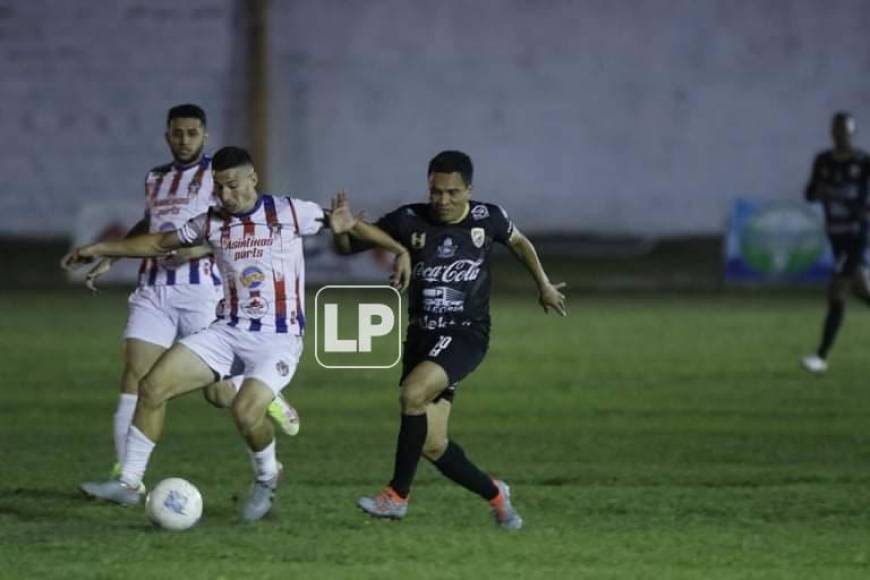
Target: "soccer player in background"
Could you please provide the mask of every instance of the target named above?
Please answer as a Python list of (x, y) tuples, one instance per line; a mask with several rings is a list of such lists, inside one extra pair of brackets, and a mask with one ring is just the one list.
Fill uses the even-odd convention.
[[(180, 228), (136, 236), (121, 241), (101, 242), (75, 249), (62, 260), (68, 268), (97, 256), (158, 257), (183, 248), (207, 244), (213, 251), (223, 280), (224, 294), (217, 320), (200, 332), (181, 338), (161, 357), (140, 383), (140, 394), (128, 435), (120, 479), (85, 484), (84, 491), (93, 497), (131, 506), (140, 502), (138, 490), (152, 452), (162, 434), (167, 401), (192, 390), (201, 389), (228, 373), (234, 359), (240, 359), (245, 369), (244, 383), (232, 402), (231, 414), (248, 448), (254, 470), (254, 484), (241, 512), (242, 520), (257, 521), (270, 511), (282, 467), (277, 461), (272, 424), (266, 419), (267, 407), (293, 377), (302, 352), (304, 326), (304, 265), (302, 237), (317, 234), (327, 221), (336, 233), (347, 231), (356, 221), (346, 208), (336, 207), (329, 217), (317, 204), (297, 199), (258, 194), (256, 187), (258, 178), (248, 152), (238, 147), (224, 147), (216, 153), (212, 162), (215, 194), (220, 200), (220, 209), (211, 208), (186, 222)], [(403, 288), (411, 271), (406, 249), (375, 228), (368, 228), (373, 233), (365, 239), (397, 254), (397, 285)]]
[[(214, 319), (217, 303), (222, 295), (220, 278), (214, 273), (211, 250), (207, 245), (180, 249), (172, 255), (144, 259), (141, 264), (137, 289), (130, 295), (128, 320), (124, 333), (124, 366), (121, 383), (121, 393), (113, 420), (116, 461), (111, 474), (118, 477), (124, 457), (126, 437), (137, 401), (140, 381), (176, 339), (206, 328)], [(215, 204), (210, 157), (203, 153), (208, 138), (206, 116), (202, 108), (193, 104), (182, 104), (170, 108), (167, 115), (165, 136), (173, 161), (150, 170), (145, 178), (145, 215), (129, 232), (128, 237), (148, 232), (153, 233), (174, 230)], [(277, 397), (269, 413), (286, 434), (295, 435), (299, 429), (299, 418), (294, 408)], [(241, 383), (241, 375), (231, 380), (217, 382), (206, 390), (208, 400), (217, 406), (228, 407)], [(116, 258), (103, 258), (86, 275), (86, 283), (93, 291), (96, 280), (110, 269)]]
[[(378, 495), (359, 498), (357, 505), (374, 517), (400, 519), (406, 515), (411, 487), (420, 456), (424, 455), (444, 476), (490, 502), (497, 524), (506, 529), (521, 529), (523, 520), (511, 504), (509, 485), (492, 478), (473, 463), (458, 444), (448, 438), (448, 424), (457, 385), (481, 364), (488, 347), (490, 327), (489, 303), (490, 291), (489, 257), (495, 242), (508, 246), (529, 271), (538, 285), (539, 301), (546, 313), (551, 309), (566, 316), (565, 297), (560, 291), (564, 284), (552, 284), (542, 268), (533, 244), (514, 226), (501, 206), (471, 200), (473, 169), (471, 158), (459, 151), (441, 151), (428, 165), (429, 202), (404, 205), (381, 218), (375, 226), (409, 249), (413, 266), (409, 292), (409, 318), (400, 383), (401, 418), (392, 479)], [(369, 246), (354, 239), (360, 232), (361, 223), (350, 231), (352, 237), (334, 231), (336, 245), (343, 254), (362, 250)], [(349, 203), (342, 195), (338, 200), (342, 207)]]
[(821, 341), (815, 353), (802, 358), (802, 367), (813, 373), (824, 373), (828, 367), (827, 358), (843, 320), (846, 298), (851, 285), (852, 292), (866, 302), (870, 302), (870, 284), (865, 259), (868, 225), (868, 180), (870, 176), (870, 164), (867, 154), (853, 145), (853, 138), (856, 128), (854, 117), (846, 112), (838, 112), (833, 117), (831, 125), (833, 148), (819, 153), (814, 160), (811, 176), (805, 191), (805, 199), (810, 202), (819, 202), (823, 205), (827, 232), (835, 259), (835, 268), (827, 289), (828, 308), (824, 321)]

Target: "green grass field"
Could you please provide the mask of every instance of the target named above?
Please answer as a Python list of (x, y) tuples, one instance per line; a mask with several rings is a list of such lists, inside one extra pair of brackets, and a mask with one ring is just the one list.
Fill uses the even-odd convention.
[(568, 320), (541, 314), (530, 296), (500, 296), (495, 300), (493, 342), (485, 364), (461, 387), (452, 421), (453, 435), (479, 464), (510, 482), (527, 528), (513, 535), (495, 529), (485, 503), (447, 482), (428, 464), (421, 464), (408, 518), (401, 522), (372, 521), (355, 509), (356, 496), (377, 490), (389, 477), (397, 424), (396, 371), (327, 371), (317, 367), (310, 348), (288, 394), (304, 417), (301, 435), (278, 443), (287, 475), (272, 518), (253, 526), (236, 523), (237, 504), (251, 478), (247, 458), (227, 413), (210, 408), (196, 393), (170, 403), (166, 436), (154, 455), (146, 482), (176, 475), (190, 479), (204, 492), (205, 508), (202, 524), (186, 533), (164, 533), (147, 524), (141, 509), (123, 509), (87, 501), (76, 491), (79, 481), (105, 475), (112, 461), (111, 422), (120, 367), (120, 334), (125, 318), (125, 295), (111, 292), (94, 298), (73, 290), (0, 293), (0, 578), (605, 578), (706, 579), (735, 578), (870, 578), (870, 312), (852, 302), (827, 377), (802, 375), (796, 361), (816, 343), (823, 309), (822, 293), (572, 296)]

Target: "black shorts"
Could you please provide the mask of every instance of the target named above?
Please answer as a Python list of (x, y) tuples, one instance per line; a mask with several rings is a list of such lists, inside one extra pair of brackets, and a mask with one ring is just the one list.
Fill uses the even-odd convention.
[(448, 376), (449, 385), (433, 402), (444, 399), (452, 402), (458, 383), (476, 369), (484, 358), (488, 348), (488, 331), (469, 328), (430, 331), (411, 327), (408, 331), (403, 354), (403, 368), (400, 384), (417, 365), (426, 360), (434, 362), (443, 368)]
[(866, 241), (866, 237), (862, 235), (831, 235), (829, 238), (831, 245), (834, 258), (834, 271), (836, 276), (851, 277), (862, 267), (866, 265), (865, 255)]

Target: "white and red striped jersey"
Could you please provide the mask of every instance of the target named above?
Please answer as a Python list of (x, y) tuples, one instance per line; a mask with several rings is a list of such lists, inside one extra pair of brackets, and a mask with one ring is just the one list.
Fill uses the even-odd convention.
[[(213, 193), (213, 181), (210, 157), (204, 156), (199, 162), (188, 166), (178, 166), (172, 163), (152, 169), (146, 177), (145, 190), (146, 215), (149, 220), (149, 233), (173, 231), (181, 227), (190, 219), (205, 212), (216, 203)], [(139, 286), (205, 284), (212, 286), (221, 284), (220, 279), (213, 271), (214, 259), (210, 256), (192, 260), (173, 268), (163, 258), (144, 258), (139, 269)]]
[(304, 275), (303, 236), (316, 234), (323, 227), (324, 211), (318, 204), (293, 198), (262, 195), (252, 210), (245, 214), (231, 214), (220, 209), (211, 208), (206, 213), (188, 221), (176, 234), (185, 245), (194, 245), (205, 241), (212, 247), (224, 285), (224, 297), (218, 307), (218, 318), (232, 326), (255, 332), (264, 331), (302, 335), (305, 324), (304, 307)]

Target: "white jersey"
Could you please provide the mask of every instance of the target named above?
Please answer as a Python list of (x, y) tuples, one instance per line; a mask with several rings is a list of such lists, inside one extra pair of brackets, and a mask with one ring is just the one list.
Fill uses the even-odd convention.
[[(209, 207), (215, 204), (211, 166), (211, 158), (204, 156), (199, 162), (188, 166), (178, 166), (172, 163), (152, 169), (146, 177), (145, 190), (146, 216), (149, 220), (149, 233), (173, 231), (183, 226), (188, 220), (207, 211)], [(210, 286), (220, 285), (220, 279), (213, 272), (213, 257), (191, 260), (177, 267), (169, 267), (166, 261), (160, 258), (144, 258), (139, 271), (139, 286), (206, 284)]]
[(231, 326), (255, 332), (263, 331), (301, 335), (305, 326), (304, 307), (304, 262), (302, 236), (315, 234), (323, 227), (324, 211), (318, 204), (293, 198), (262, 195), (251, 212), (243, 214), (233, 214), (214, 208), (186, 223), (177, 233), (183, 244), (194, 245), (205, 241), (212, 247), (224, 284), (224, 297), (218, 308), (218, 318)]

